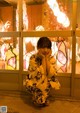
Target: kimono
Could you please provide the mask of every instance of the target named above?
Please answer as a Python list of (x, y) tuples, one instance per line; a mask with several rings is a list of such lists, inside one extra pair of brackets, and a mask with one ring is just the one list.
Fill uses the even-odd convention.
[(46, 76), (45, 72), (44, 67), (42, 64), (42, 59), (36, 54), (35, 54), (30, 57), (30, 58), (28, 70), (28, 75), (27, 73), (26, 78), (23, 83), (24, 83), (25, 88), (26, 86), (27, 91), (29, 91), (32, 95), (33, 102), (38, 105), (42, 105), (42, 104), (46, 103), (46, 102), (48, 98), (51, 87), (55, 89), (59, 89), (60, 88), (60, 84), (56, 78), (57, 73), (56, 68), (56, 61), (53, 56), (49, 55), (51, 56), (48, 56), (49, 70), (49, 72)]

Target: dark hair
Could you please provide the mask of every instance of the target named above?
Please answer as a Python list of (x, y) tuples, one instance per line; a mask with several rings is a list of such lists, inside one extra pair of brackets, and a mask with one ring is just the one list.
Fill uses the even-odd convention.
[(50, 39), (46, 37), (42, 37), (38, 40), (37, 45), (37, 49), (44, 48), (52, 49), (51, 48), (52, 45)]

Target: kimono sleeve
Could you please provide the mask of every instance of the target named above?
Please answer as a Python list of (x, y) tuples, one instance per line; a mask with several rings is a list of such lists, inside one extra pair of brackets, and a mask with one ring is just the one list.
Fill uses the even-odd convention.
[(51, 79), (52, 77), (57, 75), (57, 69), (56, 60), (52, 55), (49, 59), (49, 63), (48, 61), (49, 65), (48, 63), (49, 67), (49, 75), (48, 75)]
[(56, 61), (53, 56), (52, 58), (51, 56), (50, 60), (49, 64), (50, 62), (49, 66), (50, 66), (49, 74), (48, 77), (49, 75), (49, 80), (52, 88), (59, 89), (60, 89), (60, 84), (57, 78), (56, 79), (57, 72), (57, 68)]
[[(34, 83), (40, 84), (38, 83), (43, 81), (41, 80), (44, 80), (45, 76), (44, 73), (44, 69), (41, 63), (37, 62), (36, 59), (36, 55), (32, 55), (34, 56), (31, 56), (29, 63), (28, 74), (28, 78), (32, 80), (33, 84)], [(41, 61), (40, 60), (40, 62), (41, 62)], [(37, 83), (37, 81), (38, 81), (38, 82)]]

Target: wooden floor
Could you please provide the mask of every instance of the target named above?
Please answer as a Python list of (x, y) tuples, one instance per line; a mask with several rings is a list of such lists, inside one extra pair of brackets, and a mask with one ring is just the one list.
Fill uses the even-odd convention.
[(3, 106), (7, 106), (7, 113), (80, 113), (80, 100), (76, 100), (64, 99), (59, 98), (61, 99), (53, 99), (53, 97), (50, 101), (50, 102), (49, 106), (45, 107), (35, 107), (31, 101), (31, 98), (29, 96), (25, 95), (23, 95), (21, 96), (15, 93), (14, 94), (10, 94), (2, 92), (0, 92), (0, 107)]

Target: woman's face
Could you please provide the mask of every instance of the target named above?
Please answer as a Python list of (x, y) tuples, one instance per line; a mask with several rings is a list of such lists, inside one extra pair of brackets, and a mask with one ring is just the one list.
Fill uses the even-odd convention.
[(41, 48), (40, 50), (39, 48), (39, 53), (40, 53), (46, 56), (47, 55), (51, 54), (51, 50), (47, 48)]

